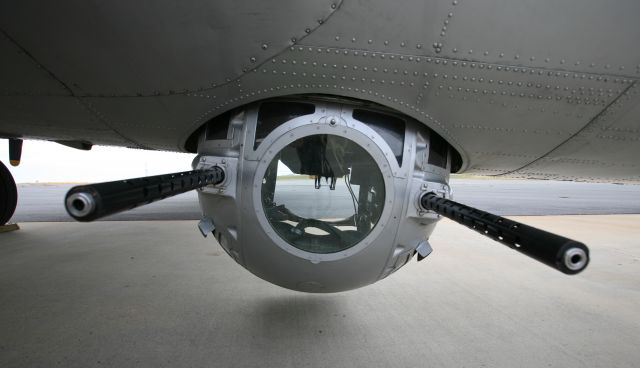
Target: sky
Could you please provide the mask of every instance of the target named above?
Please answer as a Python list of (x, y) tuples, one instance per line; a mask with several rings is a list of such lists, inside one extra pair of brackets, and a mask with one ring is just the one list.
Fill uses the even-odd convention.
[(9, 166), (8, 147), (8, 141), (0, 138), (0, 160), (8, 167), (17, 183), (80, 183), (108, 181), (191, 170), (191, 162), (196, 155), (191, 154), (140, 150), (116, 147), (95, 146), (89, 151), (84, 151), (71, 148), (55, 143), (44, 141), (24, 141), (21, 164), (17, 167)]
[[(9, 165), (8, 140), (0, 139), (0, 159), (9, 169), (17, 183), (84, 183), (110, 181), (177, 172), (191, 170), (191, 163), (196, 154), (141, 150), (118, 147), (95, 146), (89, 151), (84, 151), (64, 146), (53, 142), (29, 140), (23, 142), (22, 159), (20, 164), (17, 168)], [(278, 175), (288, 175), (292, 173), (285, 165), (278, 165)]]

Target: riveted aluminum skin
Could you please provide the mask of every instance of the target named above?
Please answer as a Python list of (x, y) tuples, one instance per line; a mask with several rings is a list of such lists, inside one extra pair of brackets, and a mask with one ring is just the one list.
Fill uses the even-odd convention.
[(185, 144), (201, 125), (233, 108), (270, 98), (303, 94), (325, 94), (374, 102), (416, 119), (444, 137), (462, 156), (461, 172), (529, 178), (627, 182), (640, 182), (640, 166), (635, 158), (640, 154), (640, 104), (637, 85), (640, 75), (639, 1), (552, 0), (406, 0), (400, 6), (387, 0), (353, 1), (294, 1), (287, 4), (255, 1), (230, 2), (194, 0), (132, 4), (54, 3), (29, 0), (0, 3), (0, 136), (63, 140), (83, 140), (91, 143), (178, 151), (193, 150)]

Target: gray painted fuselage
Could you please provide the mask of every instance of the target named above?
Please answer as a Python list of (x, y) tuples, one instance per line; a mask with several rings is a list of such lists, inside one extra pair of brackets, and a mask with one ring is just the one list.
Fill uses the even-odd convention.
[(75, 141), (153, 149), (183, 151), (188, 137), (210, 119), (232, 108), (272, 97), (302, 94), (323, 94), (360, 99), (386, 106), (417, 119), (444, 137), (462, 154), (464, 172), (531, 178), (606, 181), (640, 181), (640, 95), (636, 86), (640, 72), (640, 26), (637, 21), (640, 5), (636, 0), (597, 1), (567, 0), (407, 1), (399, 4), (383, 0), (355, 1), (222, 2), (193, 0), (176, 2), (124, 3), (86, 1), (50, 2), (28, 0), (0, 4), (0, 136)]

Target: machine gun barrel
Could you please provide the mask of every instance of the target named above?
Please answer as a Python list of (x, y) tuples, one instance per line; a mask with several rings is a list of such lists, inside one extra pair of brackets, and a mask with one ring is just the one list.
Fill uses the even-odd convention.
[(206, 170), (187, 171), (169, 174), (100, 183), (73, 187), (68, 192), (65, 199), (65, 206), (67, 211), (74, 219), (84, 222), (89, 222), (116, 213), (127, 210), (209, 185), (216, 185), (225, 181), (225, 172), (221, 167), (215, 166)]
[(523, 224), (440, 197), (431, 192), (423, 195), (420, 199), (420, 205), (426, 210), (431, 210), (512, 248), (566, 274), (576, 274), (585, 269), (589, 262), (589, 249), (582, 243)]

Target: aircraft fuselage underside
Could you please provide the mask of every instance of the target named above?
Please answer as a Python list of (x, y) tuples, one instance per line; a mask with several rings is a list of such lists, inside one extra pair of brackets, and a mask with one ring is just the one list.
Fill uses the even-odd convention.
[(640, 5), (633, 0), (605, 4), (599, 1), (454, 1), (450, 0), (408, 1), (401, 6), (387, 1), (297, 1), (283, 6), (268, 2), (191, 2), (145, 4), (14, 2), (0, 4), (0, 48), (3, 56), (0, 71), (0, 136), (55, 140), (78, 146), (97, 144), (196, 152), (188, 139), (203, 125), (231, 109), (273, 97), (315, 94), (350, 98), (382, 105), (419, 121), (444, 138), (462, 157), (460, 172), (532, 178), (606, 181), (638, 181), (640, 172), (636, 158), (640, 153), (640, 95), (636, 86), (640, 71), (640, 29), (636, 20)]

